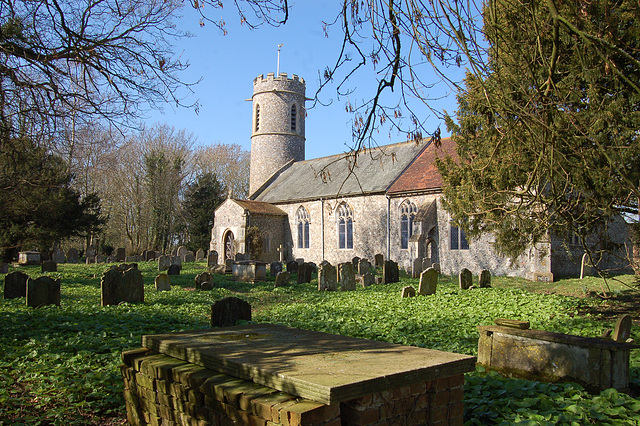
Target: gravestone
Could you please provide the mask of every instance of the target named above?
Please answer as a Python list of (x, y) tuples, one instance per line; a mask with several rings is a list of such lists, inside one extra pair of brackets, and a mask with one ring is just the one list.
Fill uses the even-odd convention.
[(234, 260), (230, 259), (225, 259), (225, 262), (224, 267), (225, 265), (224, 273), (232, 273)]
[(163, 255), (158, 258), (158, 271), (163, 271), (167, 270), (172, 263), (171, 260), (171, 256), (167, 256)]
[(184, 257), (188, 250), (187, 249), (185, 246), (179, 246), (176, 251), (175, 256), (182, 258)]
[(466, 268), (464, 268), (460, 271), (459, 276), (459, 288), (465, 290), (470, 288), (472, 284), (472, 273)]
[(414, 288), (411, 286), (404, 286), (401, 292), (401, 297), (403, 298), (414, 297), (416, 296), (416, 292)]
[(151, 250), (147, 250), (144, 254), (144, 260), (147, 261), (152, 261), (156, 259), (156, 255), (155, 251)]
[(123, 264), (117, 266), (112, 266), (103, 273), (101, 281), (101, 306), (116, 305), (122, 302), (134, 303), (139, 302), (144, 302), (144, 288), (143, 277), (139, 270), (131, 265)]
[(299, 266), (298, 271), (297, 282), (298, 284), (305, 283), (310, 283), (311, 281), (313, 268), (311, 264), (307, 263), (303, 263), (303, 264)]
[(210, 251), (207, 255), (207, 268), (215, 267), (218, 263), (218, 255), (217, 251)]
[(422, 259), (415, 258), (412, 262), (412, 278), (419, 278), (423, 270), (422, 267)]
[(382, 284), (383, 282), (383, 277), (379, 276), (375, 276), (375, 284)]
[(282, 272), (283, 268), (283, 264), (281, 262), (275, 261), (270, 263), (270, 275), (273, 276), (277, 276), (278, 273)]
[(374, 257), (374, 262), (376, 267), (382, 267), (384, 264), (384, 255), (382, 254), (376, 254)]
[(56, 248), (53, 252), (51, 261), (52, 260), (56, 263), (65, 263), (65, 259), (66, 260), (64, 251), (59, 247), (56, 247)]
[(170, 291), (171, 289), (170, 280), (169, 276), (165, 273), (161, 273), (156, 276), (155, 281), (155, 285), (156, 291)]
[(196, 261), (201, 261), (205, 259), (205, 253), (203, 249), (200, 248), (196, 251), (195, 256)]
[(423, 271), (433, 266), (433, 265), (432, 261), (430, 257), (424, 257), (426, 258), (422, 258), (422, 264), (421, 266)]
[(97, 253), (95, 248), (91, 246), (90, 246), (86, 248), (85, 256), (88, 258), (94, 259)]
[(115, 261), (118, 262), (124, 262), (126, 259), (126, 252), (125, 248), (117, 248), (115, 256)]
[(356, 282), (364, 288), (365, 288), (374, 284), (375, 283), (375, 279), (373, 274), (369, 272), (368, 273), (356, 275)]
[(26, 305), (32, 307), (37, 307), (49, 305), (60, 305), (60, 287), (61, 280), (44, 276), (36, 279), (35, 280), (30, 278), (27, 281)]
[(358, 266), (361, 258), (357, 256), (356, 256), (352, 258), (352, 262), (354, 269), (354, 271), (356, 271), (358, 270)]
[(353, 264), (354, 263), (349, 262), (345, 263), (338, 264), (337, 278), (340, 286), (341, 291), (352, 291), (356, 290), (355, 280), (355, 276)]
[(387, 260), (389, 261), (384, 261), (383, 270), (383, 283), (386, 284), (392, 283), (399, 282), (399, 273), (398, 264), (391, 260)]
[(366, 259), (360, 259), (359, 264), (358, 262), (357, 273), (360, 275), (364, 275), (372, 272), (372, 266), (370, 262)]
[(337, 272), (334, 266), (327, 262), (323, 262), (320, 266), (318, 273), (318, 291), (337, 291)]
[(205, 291), (209, 291), (213, 289), (213, 283), (208, 281), (206, 281), (201, 283), (200, 290)]
[(291, 262), (287, 262), (287, 272), (291, 273), (291, 274), (299, 272), (298, 271), (298, 263), (295, 261), (289, 261)]
[(593, 275), (593, 269), (591, 265), (589, 255), (585, 252), (582, 257), (581, 264), (580, 280), (581, 279), (585, 278), (584, 277)]
[(275, 281), (274, 287), (283, 287), (288, 285), (289, 283), (290, 278), (291, 274), (286, 271), (282, 271), (277, 273)]
[(485, 269), (483, 269), (480, 274), (479, 280), (479, 284), (478, 284), (480, 288), (486, 288), (491, 287), (491, 274), (489, 270)]
[(428, 295), (435, 294), (438, 281), (438, 272), (433, 268), (431, 267), (421, 273), (420, 278), (418, 293), (421, 295)]
[(91, 257), (87, 256), (85, 260), (85, 264), (91, 264), (95, 263), (95, 256)]
[(218, 301), (211, 306), (211, 327), (222, 327), (233, 326), (239, 320), (251, 321), (251, 307), (249, 303), (241, 299), (234, 297), (228, 297)]
[(225, 274), (226, 267), (223, 263), (222, 265), (216, 265), (210, 268), (210, 272), (220, 274)]
[(195, 288), (197, 289), (201, 289), (202, 283), (206, 282), (211, 283), (212, 283), (212, 278), (210, 273), (208, 272), (204, 272), (199, 274), (194, 278), (195, 282)]
[(115, 263), (116, 259), (115, 261), (115, 256), (111, 255), (112, 256), (107, 256), (105, 260), (106, 263)]
[(187, 253), (183, 256), (183, 260), (186, 264), (187, 263), (195, 262), (195, 256), (193, 252), (191, 251), (187, 251)]
[(7, 263), (1, 262), (0, 263), (0, 274), (8, 274), (9, 269), (9, 265)]
[(41, 264), (41, 272), (44, 273), (53, 272), (57, 272), (57, 263), (54, 261), (43, 261)]
[(167, 270), (167, 275), (180, 275), (180, 273), (181, 267), (177, 265), (173, 264), (169, 266)]
[(631, 333), (632, 319), (630, 315), (626, 314), (618, 318), (613, 333), (611, 337), (613, 341), (620, 342), (625, 342), (630, 337)]
[(436, 270), (439, 275), (441, 272), (441, 267), (439, 263), (434, 263), (430, 266), (432, 267)]
[(79, 259), (79, 253), (77, 249), (73, 248), (69, 249), (66, 256), (67, 258), (67, 262), (70, 263), (74, 264), (78, 263)]
[(22, 297), (26, 297), (26, 290), (28, 275), (21, 271), (15, 271), (10, 273), (5, 276), (4, 285), (4, 299), (12, 299)]
[(95, 258), (95, 263), (105, 263), (107, 259), (106, 258), (104, 255), (96, 255)]
[(237, 261), (242, 261), (249, 260), (249, 255), (244, 253), (236, 253), (235, 256), (234, 260)]

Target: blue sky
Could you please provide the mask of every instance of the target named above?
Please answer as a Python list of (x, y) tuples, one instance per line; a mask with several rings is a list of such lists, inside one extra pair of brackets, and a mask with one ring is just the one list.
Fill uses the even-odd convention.
[[(283, 44), (280, 59), (280, 71), (301, 76), (306, 80), (307, 97), (313, 97), (319, 85), (318, 72), (335, 62), (342, 42), (340, 26), (332, 28), (328, 38), (324, 35), (322, 21), (333, 22), (339, 7), (338, 2), (314, 1), (293, 3), (288, 24), (276, 28), (265, 25), (254, 31), (240, 25), (236, 10), (208, 10), (209, 17), (225, 19), (228, 34), (224, 35), (211, 23), (199, 27), (197, 12), (185, 8), (183, 18), (178, 22), (178, 26), (191, 32), (195, 37), (181, 40), (175, 51), (191, 64), (183, 79), (189, 81), (203, 80), (193, 88), (194, 93), (187, 101), (199, 101), (200, 106), (198, 114), (192, 110), (179, 109), (168, 103), (163, 113), (151, 112), (145, 122), (159, 122), (192, 132), (199, 145), (236, 143), (250, 150), (251, 107), (252, 82), (259, 75), (277, 71), (277, 44)], [(308, 111), (306, 126), (306, 159), (346, 152), (351, 145), (351, 115), (345, 111), (346, 98), (337, 99), (334, 85), (330, 86), (320, 95), (324, 103), (332, 102), (330, 106), (318, 105)], [(348, 98), (352, 102), (370, 98), (374, 93), (376, 83), (370, 70), (350, 80), (349, 85), (357, 91)], [(405, 137), (387, 133), (376, 138), (379, 144), (401, 142)], [(435, 130), (439, 126), (445, 131), (445, 125), (425, 111), (422, 119), (427, 119), (428, 127)], [(451, 112), (456, 108), (453, 95), (437, 104)]]

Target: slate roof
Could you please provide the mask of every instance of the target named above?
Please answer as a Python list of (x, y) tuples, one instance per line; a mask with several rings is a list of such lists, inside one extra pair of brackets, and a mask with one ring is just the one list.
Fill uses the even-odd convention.
[(276, 206), (271, 204), (264, 202), (249, 200), (245, 200), (231, 199), (239, 206), (253, 214), (259, 214), (281, 216), (285, 216), (288, 214)]
[[(349, 159), (343, 154), (298, 162), (291, 164), (287, 169), (282, 171), (275, 179), (253, 198), (258, 201), (273, 203), (291, 202), (323, 198), (379, 193), (385, 193), (398, 177), (412, 162), (425, 147), (425, 143), (417, 144), (411, 141), (396, 144), (386, 145), (373, 149), (359, 155), (353, 174), (349, 174)], [(319, 174), (324, 167), (327, 172), (327, 180), (323, 181)]]
[(389, 194), (418, 191), (440, 190), (443, 183), (442, 178), (435, 165), (435, 161), (436, 157), (443, 158), (447, 155), (457, 158), (455, 147), (456, 145), (451, 138), (442, 138), (440, 147), (436, 148), (433, 142), (427, 146), (388, 189)]

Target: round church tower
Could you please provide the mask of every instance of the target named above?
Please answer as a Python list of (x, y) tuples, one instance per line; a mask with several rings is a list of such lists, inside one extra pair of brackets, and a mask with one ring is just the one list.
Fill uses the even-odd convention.
[(253, 104), (252, 136), (250, 170), (250, 195), (255, 193), (269, 178), (291, 160), (303, 161), (305, 157), (305, 81), (294, 74), (290, 79), (285, 72), (276, 77), (273, 73), (268, 73), (265, 79), (262, 74), (254, 79), (252, 100)]

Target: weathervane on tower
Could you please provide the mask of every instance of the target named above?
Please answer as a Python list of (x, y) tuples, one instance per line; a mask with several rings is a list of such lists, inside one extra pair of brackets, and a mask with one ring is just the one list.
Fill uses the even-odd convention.
[(277, 69), (276, 76), (279, 76), (280, 74), (280, 56), (281, 46), (282, 48), (283, 44), (278, 44), (277, 57)]

